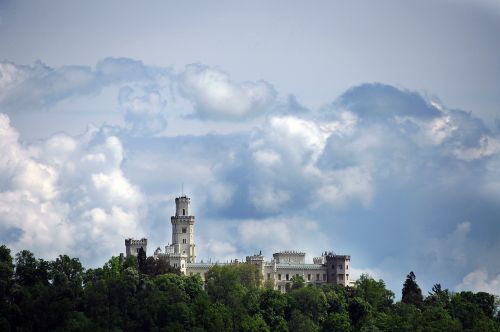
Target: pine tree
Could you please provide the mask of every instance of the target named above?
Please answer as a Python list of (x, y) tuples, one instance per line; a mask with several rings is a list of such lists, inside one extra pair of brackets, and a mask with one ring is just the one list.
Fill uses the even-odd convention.
[(418, 307), (421, 307), (423, 302), (423, 297), (422, 292), (420, 288), (416, 282), (416, 277), (412, 270), (407, 276), (402, 290), (402, 302), (408, 304), (412, 304)]
[(137, 258), (138, 262), (139, 272), (143, 274), (147, 274), (147, 265), (146, 263), (147, 259), (146, 254), (143, 248), (142, 247), (138, 249), (138, 253)]

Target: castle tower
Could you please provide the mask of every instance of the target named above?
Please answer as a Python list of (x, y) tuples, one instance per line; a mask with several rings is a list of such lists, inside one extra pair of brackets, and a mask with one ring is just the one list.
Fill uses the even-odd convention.
[(194, 240), (194, 229), (195, 217), (190, 215), (190, 198), (185, 195), (175, 198), (176, 208), (175, 216), (171, 216), (172, 232), (172, 245), (176, 254), (187, 255), (187, 263), (194, 263), (196, 259), (195, 245)]
[(126, 255), (126, 257), (133, 256), (137, 256), (138, 254), (139, 249), (142, 248), (146, 254), (147, 250), (147, 239), (145, 238), (138, 240), (130, 238), (129, 239), (125, 239)]

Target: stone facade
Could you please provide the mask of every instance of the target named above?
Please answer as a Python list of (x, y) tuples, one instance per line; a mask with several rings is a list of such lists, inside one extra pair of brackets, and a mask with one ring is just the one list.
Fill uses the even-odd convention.
[(147, 252), (147, 239), (143, 238), (139, 240), (135, 240), (135, 239), (130, 238), (125, 240), (126, 256), (137, 256), (138, 252), (141, 247), (145, 251), (143, 252)]
[[(246, 263), (257, 265), (263, 276), (262, 281), (271, 280), (277, 290), (284, 292), (288, 291), (292, 285), (292, 277), (297, 276), (302, 277), (305, 283), (317, 285), (328, 284), (338, 284), (346, 286), (352, 284), (352, 280), (349, 274), (350, 264), (350, 255), (337, 255), (332, 252), (324, 252), (321, 256), (313, 258), (313, 264), (305, 263), (305, 253), (294, 251), (282, 251), (273, 254), (272, 261), (266, 261), (261, 253), (246, 257)], [(166, 246), (164, 251), (160, 248), (156, 249), (153, 256), (157, 258), (163, 257), (171, 266), (180, 268), (181, 272), (186, 275), (198, 275), (204, 280), (209, 269), (215, 265), (239, 264), (237, 259), (229, 263), (196, 262), (196, 254), (194, 238), (194, 231), (195, 217), (190, 214), (190, 198), (184, 195), (175, 199), (176, 207), (175, 215), (171, 217), (172, 231), (172, 244)], [(147, 239), (136, 240), (128, 239), (125, 240), (127, 256), (132, 255), (137, 255), (137, 250), (142, 246), (146, 252)]]

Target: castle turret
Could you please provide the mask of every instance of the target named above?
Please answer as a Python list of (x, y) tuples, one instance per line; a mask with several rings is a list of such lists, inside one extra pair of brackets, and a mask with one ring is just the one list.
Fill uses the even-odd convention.
[(183, 255), (187, 255), (187, 263), (194, 263), (196, 259), (194, 236), (194, 229), (195, 217), (190, 215), (190, 198), (184, 195), (175, 199), (176, 207), (176, 215), (171, 217), (172, 229), (172, 246), (174, 249), (174, 253)]
[(142, 248), (146, 254), (147, 250), (147, 239), (143, 238), (139, 240), (134, 240), (136, 239), (128, 238), (130, 239), (125, 239), (126, 255), (126, 257), (133, 256), (137, 256), (139, 249)]

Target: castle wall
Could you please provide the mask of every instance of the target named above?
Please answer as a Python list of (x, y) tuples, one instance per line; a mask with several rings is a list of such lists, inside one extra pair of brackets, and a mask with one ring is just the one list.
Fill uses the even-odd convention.
[[(349, 275), (350, 255), (338, 255), (326, 252), (319, 257), (313, 257), (313, 264), (305, 264), (305, 253), (296, 251), (283, 251), (273, 254), (273, 260), (267, 263), (261, 253), (246, 257), (246, 263), (256, 265), (262, 275), (262, 282), (272, 281), (275, 289), (284, 293), (293, 286), (292, 277), (301, 276), (306, 284), (320, 286), (326, 284), (340, 284), (346, 286), (353, 284)], [(159, 247), (155, 252), (154, 257), (164, 257), (171, 266), (180, 268), (182, 275), (199, 275), (204, 282), (207, 273), (214, 265), (241, 264), (236, 261), (229, 263), (196, 263), (196, 255), (194, 239), (194, 231), (195, 217), (190, 215), (190, 199), (186, 196), (176, 197), (176, 214), (171, 217), (172, 229), (172, 245), (166, 246), (164, 254)], [(125, 242), (127, 256), (137, 255), (137, 250), (142, 247), (146, 252), (147, 244), (147, 239), (136, 240), (128, 238)]]

